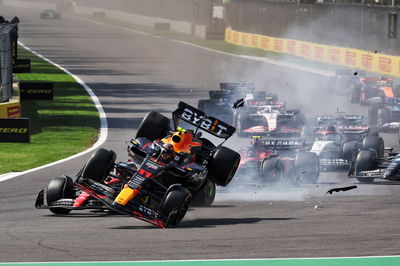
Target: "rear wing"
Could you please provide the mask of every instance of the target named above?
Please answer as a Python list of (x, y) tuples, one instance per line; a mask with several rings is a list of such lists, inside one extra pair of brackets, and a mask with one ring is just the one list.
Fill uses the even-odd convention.
[(257, 145), (261, 145), (269, 149), (280, 150), (285, 150), (298, 149), (302, 148), (306, 146), (306, 143), (304, 139), (300, 139), (298, 138), (294, 139), (286, 138), (264, 138), (256, 136), (253, 136), (253, 144)]
[(231, 126), (226, 123), (215, 118), (207, 115), (203, 112), (183, 102), (179, 102), (178, 107), (172, 114), (175, 128), (178, 126), (180, 120), (182, 120), (215, 136), (219, 138), (228, 139), (233, 135), (235, 131), (235, 127)]
[(223, 90), (234, 91), (253, 92), (255, 89), (255, 83), (239, 82), (237, 83), (220, 83), (220, 89)]
[(260, 107), (269, 106), (284, 107), (286, 106), (286, 102), (284, 101), (278, 101), (266, 99), (262, 100), (255, 99), (257, 100), (246, 100), (246, 106), (251, 107)]

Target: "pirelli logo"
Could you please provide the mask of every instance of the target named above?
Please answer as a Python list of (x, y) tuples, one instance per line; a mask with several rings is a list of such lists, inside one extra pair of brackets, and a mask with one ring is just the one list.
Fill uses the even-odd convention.
[(0, 118), (0, 142), (18, 142), (29, 143), (30, 141), (30, 126), (29, 119), (27, 118), (18, 118), (14, 119), (6, 118)]
[(20, 96), (21, 100), (53, 100), (54, 96), (54, 94), (53, 83), (49, 82), (20, 82), (19, 86), (20, 88)]

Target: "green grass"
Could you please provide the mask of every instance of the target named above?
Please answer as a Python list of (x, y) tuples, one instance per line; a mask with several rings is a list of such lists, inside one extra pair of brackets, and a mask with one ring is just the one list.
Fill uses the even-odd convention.
[(31, 59), (32, 69), (32, 73), (17, 74), (20, 81), (25, 81), (54, 82), (55, 97), (53, 101), (38, 100), (22, 101), (22, 116), (30, 118), (31, 130), (31, 143), (0, 143), (0, 174), (9, 172), (22, 171), (55, 161), (70, 156), (86, 149), (96, 142), (99, 132), (99, 128), (100, 124), (98, 112), (84, 88), (80, 85), (70, 76), (59, 69), (34, 55), (19, 46), (19, 58), (27, 58)]

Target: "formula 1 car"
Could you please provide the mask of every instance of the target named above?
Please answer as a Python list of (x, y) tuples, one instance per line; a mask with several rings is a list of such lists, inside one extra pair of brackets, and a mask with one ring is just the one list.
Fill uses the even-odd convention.
[(238, 83), (220, 83), (220, 90), (214, 91), (209, 91), (209, 99), (202, 99), (198, 101), (198, 109), (212, 116), (217, 116), (223, 121), (229, 123), (233, 123), (234, 111), (233, 106), (234, 102), (241, 98), (246, 99), (259, 99), (263, 100), (267, 98), (277, 100), (278, 95), (272, 94), (268, 94), (263, 91), (255, 91), (255, 83), (240, 82)]
[(315, 138), (315, 132), (322, 131), (326, 131), (329, 126), (334, 127), (334, 130), (340, 133), (340, 134), (344, 139), (349, 140), (357, 141), (361, 143), (364, 138), (368, 135), (378, 135), (378, 131), (376, 129), (366, 125), (364, 122), (365, 119), (363, 115), (348, 115), (342, 112), (338, 112), (333, 115), (326, 115), (318, 116), (316, 120), (316, 124), (313, 129), (312, 137)]
[(375, 149), (379, 154), (383, 154), (384, 148), (383, 139), (375, 134), (369, 134), (368, 131), (362, 131), (355, 133), (342, 134), (337, 130), (335, 126), (328, 126), (325, 128), (320, 128), (316, 133), (316, 139), (312, 146), (310, 151), (319, 154), (321, 170), (327, 171), (338, 170), (348, 170), (353, 160), (360, 150), (365, 149)]
[(387, 154), (381, 157), (376, 151), (372, 149), (360, 151), (358, 155), (349, 172), (349, 178), (356, 178), (359, 182), (364, 183), (368, 183), (372, 182), (377, 178), (394, 181), (400, 181), (400, 154), (397, 152), (392, 152), (392, 148), (386, 148)]
[(244, 106), (235, 113), (234, 124), (237, 130), (239, 136), (266, 135), (277, 137), (299, 137), (306, 122), (306, 119), (304, 114), (298, 110), (286, 110), (286, 103), (281, 101), (261, 100), (246, 100)]
[(295, 184), (304, 183), (315, 183), (319, 176), (319, 159), (317, 154), (312, 152), (308, 152), (306, 143), (303, 139), (295, 138), (265, 138), (258, 136), (254, 136), (252, 142), (252, 147), (240, 150), (242, 158), (240, 163), (237, 176), (252, 176), (260, 179), (262, 183), (270, 184), (285, 181)]
[(48, 9), (50, 10), (45, 10), (41, 12), (40, 17), (42, 19), (61, 19), (61, 14), (53, 10)]
[(397, 132), (400, 127), (400, 97), (386, 97), (382, 98), (378, 96), (377, 98), (371, 99), (368, 112), (369, 120), (370, 125), (375, 126), (381, 131), (386, 132)]
[[(225, 141), (234, 133), (236, 129), (212, 117), (207, 116), (202, 112), (180, 101), (178, 108), (173, 113), (174, 130), (170, 131), (170, 120), (157, 112), (150, 112), (143, 120), (137, 132), (136, 139), (131, 140), (128, 149), (128, 154), (133, 161), (126, 163), (115, 163), (115, 152), (102, 149), (96, 151), (78, 174), (74, 182), (71, 177), (66, 176), (51, 180), (48, 186), (46, 194), (48, 206), (44, 206), (44, 189), (39, 193), (35, 206), (39, 208), (48, 208), (55, 214), (67, 214), (72, 210), (81, 209), (102, 208), (129, 215), (161, 227), (176, 226), (181, 222), (190, 204), (192, 199), (210, 207), (215, 197), (215, 185), (225, 186), (229, 184), (235, 173), (240, 161), (240, 154), (220, 144), (216, 146), (206, 138), (201, 137), (201, 130)], [(196, 128), (193, 130), (186, 130), (179, 127), (180, 120)]]
[(354, 88), (362, 86), (361, 85), (361, 83), (360, 78), (365, 77), (365, 71), (360, 70), (348, 69), (336, 69), (335, 72), (334, 76), (329, 79), (328, 90), (328, 92), (333, 94), (340, 95), (350, 95)]
[(397, 93), (393, 85), (393, 80), (394, 79), (382, 76), (380, 77), (365, 77), (360, 79), (361, 83), (361, 86), (357, 86), (353, 87), (350, 98), (352, 103), (359, 103), (363, 105), (367, 105), (370, 103), (370, 99), (377, 97), (383, 98), (391, 98), (396, 97)]

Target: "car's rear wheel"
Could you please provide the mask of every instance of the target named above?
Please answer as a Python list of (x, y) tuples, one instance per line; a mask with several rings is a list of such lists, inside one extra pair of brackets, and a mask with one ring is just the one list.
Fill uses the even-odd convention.
[(105, 149), (101, 148), (97, 150), (92, 155), (82, 170), (80, 175), (82, 178), (89, 179), (101, 183), (105, 180), (112, 169), (113, 169), (116, 158), (115, 152), (111, 150), (109, 151)]
[(352, 161), (356, 154), (358, 147), (358, 142), (356, 141), (348, 141), (344, 143), (342, 149), (343, 159), (347, 160), (350, 163)]
[(274, 158), (268, 159), (268, 158), (263, 160), (261, 165), (260, 172), (261, 182), (269, 184), (278, 182), (282, 180), (284, 174), (284, 170), (279, 158)]
[(190, 192), (184, 188), (178, 187), (169, 191), (161, 205), (160, 211), (164, 216), (168, 218), (167, 220), (166, 227), (173, 227), (179, 225), (183, 219), (189, 207), (192, 196)]
[(382, 137), (378, 136), (367, 136), (363, 139), (362, 148), (364, 150), (369, 150), (371, 149), (375, 151), (378, 158), (380, 158), (384, 157), (384, 142)]
[(167, 135), (170, 128), (170, 121), (168, 118), (158, 112), (152, 111), (146, 115), (143, 119), (137, 131), (136, 138), (143, 137), (144, 137), (152, 141), (156, 140), (157, 139), (165, 137)]
[(370, 150), (361, 150), (357, 156), (355, 164), (355, 171), (357, 178), (358, 181), (364, 183), (369, 183), (373, 182), (374, 178), (375, 177), (361, 177), (359, 172), (372, 170), (376, 169), (376, 164), (374, 160), (375, 158), (375, 152)]
[(295, 161), (294, 170), (295, 168), (295, 176), (299, 181), (300, 179), (300, 183), (309, 183), (313, 184), (317, 182), (320, 172), (320, 165), (319, 158), (317, 154), (313, 152), (302, 152), (298, 154), (297, 155)]
[[(65, 198), (68, 199), (73, 199), (74, 197), (74, 187), (72, 178), (68, 177), (56, 177), (51, 180), (48, 185), (46, 195), (47, 204), (50, 206), (51, 205), (58, 200)], [(66, 214), (70, 213), (71, 210), (69, 209), (58, 207), (57, 208), (53, 207), (49, 207), (49, 210), (55, 214)]]
[(230, 182), (235, 174), (240, 162), (241, 157), (239, 153), (228, 148), (221, 145), (216, 151), (211, 159), (208, 164), (208, 171), (209, 171), (208, 175), (209, 179), (218, 185), (223, 186), (227, 186)]

